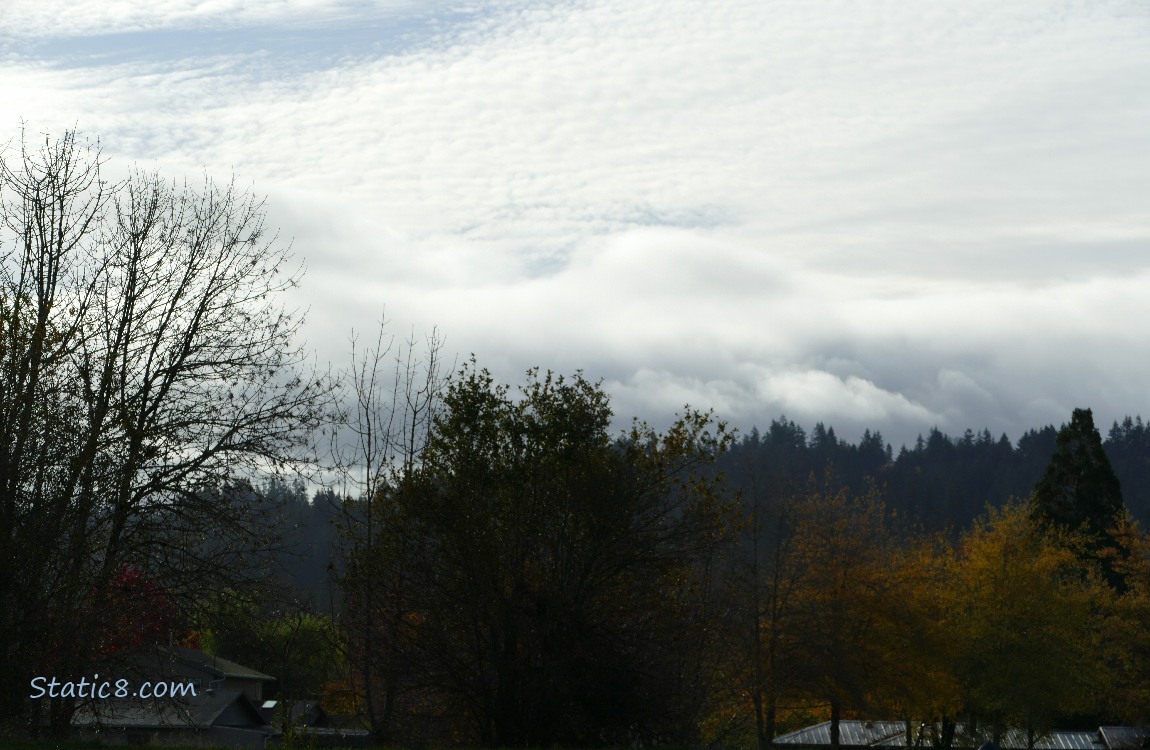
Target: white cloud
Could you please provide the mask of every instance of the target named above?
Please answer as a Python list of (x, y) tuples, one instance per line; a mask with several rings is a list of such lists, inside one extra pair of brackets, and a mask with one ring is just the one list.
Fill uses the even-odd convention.
[[(935, 424), (954, 431), (986, 425), (1013, 434), (1072, 405), (1095, 405), (1098, 413), (1150, 410), (1140, 375), (1150, 363), (1134, 323), (1150, 314), (1150, 219), (1146, 124), (1150, 119), (1150, 9), (1129, 0), (1070, 5), (1053, 0), (859, 3), (636, 1), (424, 3), (285, 0), (275, 3), (48, 3), (17, 0), (0, 11), (0, 28), (19, 29), (25, 42), (0, 61), (0, 122), (28, 118), (33, 129), (79, 125), (101, 136), (109, 155), (179, 172), (235, 173), (271, 194), (271, 214), (308, 259), (312, 337), (335, 358), (350, 326), (369, 327), (385, 302), (400, 328), (438, 323), (458, 350), (475, 351), (510, 380), (534, 363), (608, 378), (622, 415), (668, 413), (685, 401), (727, 410), (747, 426), (778, 414), (878, 428), (900, 441)], [(42, 37), (116, 33), (154, 42), (128, 54), (60, 57)], [(202, 46), (224, 31), (228, 45)], [(157, 39), (177, 43), (159, 55)]]
[(895, 421), (913, 421), (921, 424), (939, 420), (937, 416), (920, 404), (914, 403), (902, 395), (882, 389), (869, 380), (852, 376), (843, 379), (823, 371), (809, 370), (805, 371), (786, 371), (770, 374), (760, 385), (760, 391), (768, 402), (779, 404), (783, 411), (808, 420), (817, 420), (821, 414), (836, 414), (849, 421), (882, 425)]
[(246, 0), (80, 0), (6, 0), (0, 11), (0, 28), (9, 34), (27, 37), (56, 37), (164, 30), (178, 28), (217, 28), (238, 25), (257, 25), (348, 21), (372, 16), (382, 12), (414, 11), (424, 4), (441, 5), (435, 0), (261, 0), (256, 3)]

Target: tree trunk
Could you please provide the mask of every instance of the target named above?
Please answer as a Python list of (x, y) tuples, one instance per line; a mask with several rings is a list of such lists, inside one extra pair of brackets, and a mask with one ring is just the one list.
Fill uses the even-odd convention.
[(831, 700), (831, 707), (830, 730), (830, 745), (833, 750), (837, 750), (840, 746), (840, 731), (841, 705), (838, 700)]
[(953, 719), (945, 715), (941, 717), (940, 747), (948, 750), (953, 747), (953, 743), (956, 730), (956, 725)]
[(773, 745), (777, 724), (776, 720), (777, 708), (777, 703), (776, 699), (772, 697), (768, 703), (766, 718), (765, 739), (767, 745)]

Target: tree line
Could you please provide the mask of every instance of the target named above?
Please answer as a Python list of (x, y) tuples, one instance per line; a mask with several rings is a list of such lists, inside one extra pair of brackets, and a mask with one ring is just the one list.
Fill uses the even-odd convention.
[[(893, 514), (875, 487), (859, 495), (828, 474), (797, 493), (782, 491), (748, 469), (743, 497), (748, 523), (741, 530), (734, 569), (742, 610), (743, 654), (731, 662), (734, 704), (749, 695), (754, 717), (754, 745), (769, 745), (780, 727), (790, 729), (824, 716), (834, 721), (846, 713), (904, 719), (912, 744), (911, 726), (930, 728), (922, 744), (952, 747), (958, 727), (977, 738), (1000, 742), (1006, 729), (1025, 729), (1031, 742), (1052, 728), (1146, 721), (1143, 690), (1149, 673), (1140, 623), (1148, 611), (1147, 538), (1125, 510), (1119, 485), (1088, 410), (1077, 410), (1058, 432), (1048, 465), (1029, 495), (989, 509), (960, 531), (930, 532)], [(811, 706), (826, 705), (826, 713), (811, 713)]]
[[(855, 444), (836, 435), (834, 428), (818, 424), (810, 431), (783, 416), (771, 421), (765, 430), (751, 429), (717, 463), (733, 486), (742, 487), (750, 469), (782, 490), (794, 492), (811, 476), (832, 468), (838, 479), (855, 493), (864, 493), (871, 482), (877, 484), (890, 511), (931, 531), (963, 530), (990, 507), (1002, 506), (1012, 498), (1027, 498), (1045, 471), (1055, 451), (1058, 429), (1054, 424), (1027, 430), (1013, 443), (1005, 434), (995, 438), (988, 430), (966, 430), (961, 436), (950, 436), (936, 428), (895, 452), (880, 432), (867, 430)], [(1132, 517), (1143, 523), (1150, 521), (1150, 425), (1139, 416), (1128, 416), (1111, 424), (1102, 446), (1121, 484), (1125, 504)]]
[[(1075, 721), (1142, 721), (1150, 664), (1141, 624), (1150, 613), (1150, 548), (1115, 471), (1145, 471), (1147, 430), (1139, 418), (1115, 425), (1105, 446), (1088, 410), (1076, 410), (1065, 426), (1026, 433), (1016, 446), (983, 432), (953, 440), (936, 431), (896, 456), (876, 432), (852, 446), (818, 424), (810, 436), (785, 418), (740, 439), (712, 414), (687, 407), (665, 431), (638, 421), (617, 435), (607, 392), (584, 375), (531, 370), (519, 386), (498, 382), (474, 357), (447, 373), (437, 333), (418, 341), (353, 340), (350, 366), (335, 375), (309, 369), (281, 293), (298, 280), (287, 253), (264, 231), (262, 203), (231, 185), (182, 186), (139, 171), (109, 182), (97, 147), (72, 132), (38, 146), (26, 138), (0, 156), (0, 640), (0, 719), (10, 731), (65, 733), (79, 697), (31, 700), (25, 688), (36, 675), (82, 675), (131, 669), (134, 653), (159, 645), (195, 645), (276, 674), (283, 697), (321, 696), (332, 711), (360, 714), (380, 744), (603, 745), (679, 743), (763, 747), (784, 731), (824, 717), (885, 716), (931, 727), (930, 744), (951, 746), (959, 729), (997, 739), (1010, 727), (1040, 733)], [(308, 503), (303, 475), (335, 479)]]

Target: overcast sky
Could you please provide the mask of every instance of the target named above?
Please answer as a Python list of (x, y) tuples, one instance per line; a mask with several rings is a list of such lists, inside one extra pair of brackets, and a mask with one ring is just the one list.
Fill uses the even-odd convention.
[(710, 408), (744, 430), (784, 414), (808, 428), (820, 420), (853, 442), (869, 426), (898, 446), (935, 426), (951, 434), (984, 427), (1015, 440), (1026, 428), (1067, 421), (1074, 406), (1091, 406), (1103, 431), (1122, 414), (1150, 414), (1150, 9), (1145, 0), (525, 0), (3, 0), (0, 15), (0, 141), (18, 135), (21, 119), (36, 133), (79, 125), (118, 164), (158, 168), (168, 176), (235, 176), (269, 198), (269, 216), (309, 267), (298, 297), (311, 308), (306, 335), (322, 361), (343, 362), (349, 330), (370, 330), (385, 306), (396, 333), (440, 327), (452, 357), (473, 352), (504, 381), (519, 382), (530, 365), (604, 378), (621, 425), (635, 414), (661, 426), (685, 403)]

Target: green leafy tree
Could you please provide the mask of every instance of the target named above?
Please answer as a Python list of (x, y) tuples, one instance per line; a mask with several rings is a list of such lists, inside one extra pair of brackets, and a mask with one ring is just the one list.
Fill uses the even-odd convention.
[(202, 647), (208, 652), (257, 669), (276, 678), (275, 689), (282, 700), (320, 698), (325, 685), (338, 676), (342, 666), (341, 654), (344, 646), (341, 633), (330, 616), (312, 612), (291, 602), (278, 601), (268, 592), (243, 592), (225, 589), (211, 596), (202, 616), (206, 627), (200, 632)]
[(702, 625), (712, 613), (706, 565), (725, 532), (724, 507), (715, 480), (700, 473), (728, 443), (728, 434), (705, 414), (690, 411), (662, 435), (639, 423), (620, 441), (609, 436), (611, 409), (603, 389), (578, 374), (568, 379), (532, 370), (517, 395), (471, 361), (447, 387), (425, 448), (408, 474), (381, 488), (380, 497), (391, 510), (380, 533), (392, 541), (381, 547), (397, 553), (384, 562), (408, 576), (401, 658), (396, 661), (425, 698), (417, 710), (456, 719), (455, 731), (487, 745), (514, 745), (623, 740), (632, 730), (653, 737), (690, 737), (708, 684), (707, 632)]

